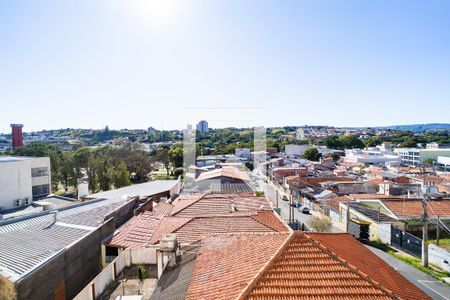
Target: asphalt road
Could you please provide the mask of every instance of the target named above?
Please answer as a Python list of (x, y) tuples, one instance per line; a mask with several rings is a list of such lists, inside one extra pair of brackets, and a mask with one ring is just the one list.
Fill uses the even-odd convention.
[(450, 300), (450, 286), (447, 285), (424, 273), (418, 270), (411, 266), (379, 249), (365, 245), (365, 246), (394, 268), (412, 283), (423, 291), (432, 298), (441, 300), (445, 299)]
[[(287, 221), (289, 220), (289, 201), (283, 201), (282, 198), (285, 193), (272, 184), (268, 182), (265, 189), (265, 195), (271, 199), (275, 203), (277, 203), (276, 198), (276, 194), (277, 196), (276, 190), (278, 189), (278, 206), (280, 209), (280, 213), (282, 218)], [(296, 220), (307, 225), (308, 226), (310, 221), (313, 216), (312, 214), (305, 214), (300, 212), (294, 207), (294, 220)], [(336, 226), (332, 226), (331, 232), (342, 232), (342, 230)]]

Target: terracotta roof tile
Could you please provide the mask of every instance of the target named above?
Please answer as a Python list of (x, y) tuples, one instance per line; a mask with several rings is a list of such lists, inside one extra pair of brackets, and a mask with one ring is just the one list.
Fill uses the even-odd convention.
[[(247, 289), (244, 297), (250, 299), (341, 299), (391, 299), (392, 293), (380, 287), (374, 282), (366, 278), (363, 274), (346, 262), (306, 235), (300, 233), (296, 233), (291, 236), (290, 240), (266, 268)], [(357, 243), (354, 239), (352, 243)]]
[(208, 194), (195, 197), (190, 196), (186, 198), (184, 197), (180, 197), (172, 211), (172, 216), (192, 217), (201, 216), (210, 216), (229, 215), (232, 210), (232, 204), (236, 212), (249, 211), (272, 210), (270, 205), (265, 197), (258, 197), (248, 194)]
[(212, 179), (220, 177), (227, 177), (244, 181), (250, 181), (250, 178), (247, 172), (242, 171), (234, 167), (223, 167), (219, 169), (216, 169), (200, 174), (198, 178), (197, 177), (197, 181), (200, 181)]
[(144, 247), (149, 244), (150, 240), (161, 221), (163, 217), (162, 215), (157, 215), (152, 211), (146, 211), (136, 216), (131, 219), (117, 230), (114, 235), (108, 243), (111, 246), (123, 248), (127, 248)]
[[(385, 205), (399, 218), (404, 217), (417, 217), (422, 216), (423, 212), (422, 205), (422, 200), (413, 199), (397, 200), (382, 200)], [(450, 216), (450, 200), (428, 200), (429, 214), (432, 216), (436, 215), (442, 217), (446, 217)]]
[(189, 300), (208, 299), (236, 299), (244, 288), (251, 282), (253, 278), (276, 253), (279, 248), (289, 235), (285, 234), (262, 234), (240, 235), (220, 235), (208, 237), (202, 241), (201, 253), (197, 258), (185, 299)]
[(156, 215), (166, 215), (164, 216), (170, 215), (171, 212), (174, 207), (174, 205), (164, 202), (160, 202), (154, 206), (153, 210)]
[(346, 261), (375, 281), (379, 283), (385, 288), (389, 290), (402, 299), (431, 299), (426, 295), (418, 288), (410, 282), (394, 269), (362, 244), (358, 242), (349, 234), (313, 233), (307, 233), (310, 238), (320, 243)]

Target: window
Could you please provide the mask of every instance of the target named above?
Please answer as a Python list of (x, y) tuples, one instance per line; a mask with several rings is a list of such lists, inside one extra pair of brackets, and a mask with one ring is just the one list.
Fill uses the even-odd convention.
[(40, 167), (36, 168), (33, 168), (31, 169), (32, 177), (37, 177), (48, 176), (48, 168), (46, 167)]
[(40, 185), (34, 186), (32, 187), (32, 191), (33, 197), (41, 196), (50, 194), (49, 193), (49, 185), (47, 184), (43, 184), (45, 185)]

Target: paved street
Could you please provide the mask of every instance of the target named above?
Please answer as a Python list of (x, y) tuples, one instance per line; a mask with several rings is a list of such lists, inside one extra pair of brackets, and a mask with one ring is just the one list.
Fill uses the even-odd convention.
[[(283, 201), (282, 198), (285, 193), (269, 182), (267, 185), (266, 183), (265, 195), (270, 199), (276, 204), (277, 203), (276, 196), (277, 195), (276, 190), (278, 189), (278, 206), (281, 212), (281, 217), (286, 220), (289, 220), (289, 201)], [(300, 212), (294, 207), (294, 219), (302, 223), (304, 223), (308, 226), (309, 222), (313, 216), (313, 214), (305, 214)], [(331, 231), (332, 232), (342, 232), (341, 229), (333, 225)]]
[(445, 299), (450, 300), (450, 286), (447, 285), (420, 271), (411, 266), (379, 249), (369, 246), (365, 246), (386, 262), (394, 268), (412, 283), (434, 299)]

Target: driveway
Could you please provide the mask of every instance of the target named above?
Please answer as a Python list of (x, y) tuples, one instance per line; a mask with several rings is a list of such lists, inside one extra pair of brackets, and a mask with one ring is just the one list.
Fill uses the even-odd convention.
[(428, 295), (434, 299), (445, 300), (443, 299), (450, 300), (450, 286), (447, 285), (424, 273), (396, 258), (379, 249), (366, 245), (366, 247), (390, 265), (400, 273), (412, 283), (415, 285)]

